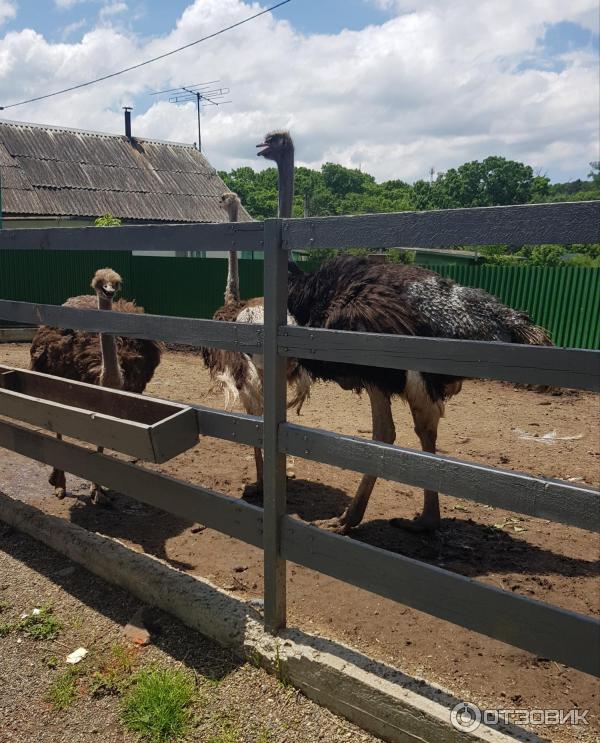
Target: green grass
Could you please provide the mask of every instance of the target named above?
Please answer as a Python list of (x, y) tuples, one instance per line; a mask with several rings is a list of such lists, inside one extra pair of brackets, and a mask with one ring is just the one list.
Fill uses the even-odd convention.
[(58, 635), (62, 627), (61, 623), (53, 614), (52, 606), (46, 605), (41, 608), (38, 614), (31, 614), (17, 623), (16, 628), (27, 635), (36, 640), (48, 640), (55, 639)]
[(230, 720), (222, 719), (219, 733), (208, 738), (208, 743), (237, 743), (240, 739), (240, 732), (238, 726)]
[(56, 712), (69, 708), (75, 700), (77, 696), (77, 673), (70, 669), (58, 677), (53, 681), (46, 694), (45, 698)]
[(111, 649), (110, 655), (101, 666), (100, 669), (93, 674), (90, 681), (90, 693), (95, 696), (99, 696), (105, 694), (118, 694), (123, 692), (130, 682), (134, 667), (135, 649), (116, 644)]
[(121, 719), (128, 729), (139, 734), (142, 739), (156, 743), (169, 743), (182, 738), (188, 729), (191, 721), (191, 704), (196, 694), (195, 680), (190, 674), (178, 669), (162, 669), (155, 666), (141, 670), (132, 677), (131, 685), (121, 704)]
[(268, 728), (264, 727), (258, 732), (255, 743), (276, 743), (276, 740), (272, 732)]
[(11, 632), (14, 627), (14, 625), (10, 623), (0, 623), (0, 638), (5, 637)]

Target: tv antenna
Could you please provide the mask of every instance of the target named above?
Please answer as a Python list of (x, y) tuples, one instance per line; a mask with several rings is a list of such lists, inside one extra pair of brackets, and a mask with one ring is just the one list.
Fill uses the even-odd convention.
[(229, 100), (222, 100), (229, 94), (230, 90), (228, 87), (211, 87), (219, 84), (219, 80), (203, 83), (183, 86), (176, 88), (150, 93), (150, 95), (161, 95), (170, 93), (169, 102), (177, 104), (186, 102), (195, 101), (197, 110), (198, 140), (198, 148), (201, 153), (202, 150), (201, 127), (201, 113), (202, 107), (208, 105), (217, 106), (232, 102)]

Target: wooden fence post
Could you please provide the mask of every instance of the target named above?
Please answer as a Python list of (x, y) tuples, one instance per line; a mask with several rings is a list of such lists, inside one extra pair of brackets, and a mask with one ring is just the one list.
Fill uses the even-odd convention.
[(287, 254), (282, 248), (282, 222), (276, 218), (264, 222), (264, 423), (263, 434), (264, 456), (264, 606), (265, 628), (274, 634), (286, 624), (286, 562), (281, 557), (281, 538), (282, 520), (286, 512), (286, 455), (279, 452), (278, 441), (279, 425), (286, 422), (286, 359), (278, 354), (277, 341), (278, 327), (287, 324)]

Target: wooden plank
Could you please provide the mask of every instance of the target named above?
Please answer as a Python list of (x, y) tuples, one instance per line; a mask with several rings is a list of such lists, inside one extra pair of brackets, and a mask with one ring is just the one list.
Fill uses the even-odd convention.
[(209, 436), (233, 442), (263, 448), (263, 422), (261, 418), (240, 413), (234, 413), (194, 405), (190, 406), (195, 410), (197, 416), (200, 435)]
[(263, 226), (259, 221), (245, 223), (150, 225), (128, 225), (107, 229), (94, 227), (23, 229), (4, 229), (0, 231), (0, 250), (65, 250), (88, 251), (157, 251), (161, 252), (182, 251), (220, 251), (224, 250), (249, 251), (259, 251), (263, 249)]
[(280, 448), (288, 454), (435, 491), (504, 509), (577, 527), (600, 533), (600, 491), (593, 488), (493, 467), (363, 439), (286, 423), (280, 430)]
[(12, 343), (31, 342), (36, 330), (35, 328), (5, 327), (0, 329), (0, 343)]
[(263, 428), (264, 450), (264, 608), (265, 628), (275, 634), (286, 625), (286, 564), (280, 553), (282, 520), (286, 512), (286, 456), (280, 450), (278, 443), (278, 427), (286, 421), (287, 405), (286, 360), (278, 353), (277, 334), (279, 326), (287, 324), (287, 254), (281, 251), (281, 220), (267, 220), (265, 224), (264, 287), (265, 294), (264, 385), (264, 423)]
[(185, 403), (179, 403), (116, 389), (100, 387), (100, 386), (15, 367), (0, 366), (0, 372), (8, 372), (4, 385), (6, 389), (70, 406), (77, 400), (77, 407), (96, 411), (109, 416), (124, 419), (132, 419), (139, 423), (153, 424), (189, 406)]
[(600, 242), (600, 201), (491, 207), (366, 215), (283, 220), (284, 250), (310, 250), (326, 248), (380, 248), (403, 247), (436, 248), (469, 245), (571, 243)]
[(198, 522), (240, 540), (258, 547), (262, 547), (262, 509), (216, 492), (180, 481), (173, 478), (54, 438), (4, 421), (0, 421), (0, 446), (32, 459), (101, 484), (149, 505), (159, 508), (192, 522)]
[(197, 414), (189, 406), (176, 404), (121, 391), (60, 378), (36, 372), (0, 367), (1, 376), (0, 403), (0, 414), (141, 459), (161, 463), (196, 445), (198, 438)]
[(600, 621), (490, 586), (466, 577), (320, 529), (286, 516), (283, 523), (282, 554), (286, 559), (450, 622), (544, 657), (553, 659), (590, 674), (600, 675)]
[(7, 390), (0, 390), (0, 415), (41, 427), (49, 431), (66, 435), (147, 461), (154, 461), (154, 452), (148, 425), (121, 420), (113, 417), (94, 413), (90, 411), (29, 396)]
[(462, 377), (477, 377), (582, 389), (594, 391), (600, 390), (600, 351), (523, 345), (508, 343), (461, 340), (340, 331), (308, 327), (281, 326), (278, 337), (280, 353), (287, 357), (306, 358), (370, 366), (456, 375)]
[(0, 300), (0, 318), (33, 324), (77, 329), (92, 332), (103, 332), (126, 337), (155, 340), (198, 346), (207, 346), (248, 353), (262, 353), (263, 326), (208, 320), (97, 310), (83, 310), (60, 306), (38, 304), (5, 300)]
[[(177, 406), (188, 407), (188, 402), (165, 400), (144, 395), (140, 396), (126, 392), (113, 390), (111, 395), (102, 399), (97, 398), (104, 393), (102, 388), (84, 383), (61, 379), (31, 371), (0, 366), (0, 389), (6, 375), (14, 381), (7, 388), (20, 391), (38, 397), (42, 386), (51, 391), (54, 400), (68, 404), (76, 397), (80, 401), (91, 407), (103, 406), (105, 414), (117, 416), (130, 408), (126, 402), (129, 397), (137, 398), (136, 412), (138, 421), (153, 424), (167, 410), (175, 411)], [(262, 418), (241, 413), (236, 413), (194, 405), (189, 406), (196, 414), (200, 435), (209, 436), (241, 444), (262, 447), (262, 435), (263, 425)], [(161, 406), (157, 410), (156, 403)], [(56, 387), (52, 388), (54, 382)]]
[[(149, 426), (149, 435), (153, 456), (152, 462), (160, 463), (166, 462), (198, 444), (198, 423), (196, 413), (192, 408), (186, 407), (170, 416)], [(117, 452), (123, 449), (116, 449)]]

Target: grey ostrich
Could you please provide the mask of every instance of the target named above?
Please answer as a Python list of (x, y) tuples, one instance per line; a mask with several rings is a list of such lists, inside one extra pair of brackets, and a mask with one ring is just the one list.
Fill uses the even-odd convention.
[[(263, 415), (263, 356), (239, 353), (213, 348), (202, 348), (202, 356), (211, 378), (224, 393), (228, 407), (239, 400), (248, 414)], [(231, 322), (264, 323), (264, 299), (261, 297), (244, 300), (240, 299), (238, 260), (237, 252), (230, 250), (228, 258), (228, 272), (224, 296), (224, 305), (216, 310), (213, 316), (214, 320)], [(310, 376), (298, 363), (294, 358), (287, 361), (287, 384), (293, 391), (293, 395), (287, 406), (295, 409), (298, 414), (310, 393)], [(220, 199), (220, 206), (227, 212), (230, 222), (237, 222), (240, 205), (239, 197), (234, 192), (224, 192)], [(262, 449), (255, 447), (254, 454), (257, 474), (256, 489), (261, 492), (263, 484), (263, 464)], [(296, 324), (292, 316), (288, 314), (288, 324)]]
[[(160, 361), (161, 353), (160, 344), (153, 341), (118, 337), (103, 333), (99, 334), (69, 329), (63, 329), (40, 325), (33, 339), (30, 350), (30, 368), (35, 371), (92, 384), (138, 393), (143, 392)], [(143, 308), (123, 299), (114, 300), (122, 285), (122, 280), (119, 274), (109, 268), (96, 271), (91, 283), (96, 296), (86, 295), (69, 298), (62, 306), (80, 309), (95, 309), (142, 314)], [(54, 494), (59, 498), (64, 498), (66, 491), (66, 478), (63, 470), (53, 469), (48, 482), (55, 487)], [(101, 485), (91, 483), (90, 494), (93, 503), (98, 504), (106, 500)]]
[[(461, 286), (426, 269), (398, 264), (376, 264), (363, 258), (339, 257), (306, 274), (291, 260), (288, 265), (288, 308), (299, 325), (340, 330), (446, 338), (509, 342), (536, 345), (551, 345), (545, 330), (535, 325), (527, 315), (503, 305), (498, 299), (481, 290)], [(435, 453), (439, 420), (444, 414), (444, 401), (460, 392), (463, 379), (455, 376), (301, 359), (300, 363), (315, 380), (335, 381), (344, 389), (368, 393), (371, 405), (373, 439), (392, 444), (396, 434), (391, 408), (391, 396), (398, 395), (408, 403), (423, 451)], [(264, 148), (257, 154), (275, 161), (279, 172), (280, 196), (289, 199), (293, 193), (294, 171), (294, 147), (291, 137), (285, 131), (269, 135)], [(361, 522), (376, 480), (374, 476), (364, 475), (351, 503), (341, 516), (324, 523), (325, 527), (343, 534)], [(393, 519), (392, 524), (418, 531), (434, 530), (441, 524), (438, 492), (425, 490), (423, 512), (413, 520)]]

